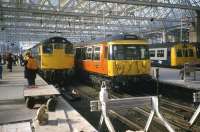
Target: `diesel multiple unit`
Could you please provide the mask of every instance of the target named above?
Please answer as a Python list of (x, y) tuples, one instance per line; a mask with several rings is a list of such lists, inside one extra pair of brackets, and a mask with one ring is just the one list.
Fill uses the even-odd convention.
[(149, 46), (147, 41), (140, 39), (134, 35), (116, 35), (105, 39), (101, 39), (96, 41), (80, 47), (76, 47), (75, 56), (76, 64), (76, 68), (79, 74), (85, 78), (88, 78), (94, 82), (101, 84), (101, 82), (106, 80), (111, 88), (117, 88), (121, 87), (126, 86), (132, 83), (140, 80), (140, 81), (145, 79), (150, 78), (150, 69)]

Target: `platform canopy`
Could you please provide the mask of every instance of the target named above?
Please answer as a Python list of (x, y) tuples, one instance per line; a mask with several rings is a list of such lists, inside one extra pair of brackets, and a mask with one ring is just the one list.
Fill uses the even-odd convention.
[(101, 37), (109, 34), (124, 33), (138, 34), (143, 35), (173, 29), (180, 27), (185, 28), (189, 28), (192, 22), (194, 22), (198, 11), (200, 11), (200, 0), (0, 0), (0, 41), (40, 41), (52, 36), (62, 36), (74, 42), (85, 41), (101, 36)]

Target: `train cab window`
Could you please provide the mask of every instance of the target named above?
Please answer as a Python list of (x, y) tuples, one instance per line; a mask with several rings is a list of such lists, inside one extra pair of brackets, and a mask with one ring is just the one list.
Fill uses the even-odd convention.
[(52, 54), (53, 52), (53, 45), (51, 44), (47, 44), (43, 45), (43, 53), (46, 54)]
[(72, 44), (68, 45), (65, 45), (65, 54), (72, 54), (73, 52), (73, 48)]
[(100, 60), (100, 47), (95, 47), (94, 49), (93, 60)]
[(157, 50), (157, 57), (164, 57), (164, 50)]
[(188, 51), (188, 57), (193, 57), (194, 55), (193, 51), (194, 50), (190, 49)]
[(125, 59), (124, 54), (124, 46), (118, 45), (117, 46), (113, 46), (113, 53), (112, 58), (115, 60), (121, 60)]
[(177, 49), (176, 52), (176, 56), (178, 57), (182, 57), (182, 50), (181, 49)]
[(150, 57), (155, 57), (155, 50), (150, 50)]
[(63, 49), (63, 44), (59, 43), (58, 44), (54, 44), (54, 49)]
[(87, 48), (86, 55), (86, 59), (92, 59), (92, 48)]
[(137, 59), (139, 58), (139, 53), (136, 47), (134, 46), (127, 46), (125, 50), (126, 56), (127, 61), (128, 60)]
[(146, 47), (140, 47), (141, 60), (142, 59), (148, 59), (149, 57), (149, 49)]
[(110, 57), (109, 55), (109, 59), (118, 60), (138, 60), (145, 59), (149, 58), (149, 52), (148, 47), (144, 46), (132, 45), (113, 45), (112, 47), (112, 51)]

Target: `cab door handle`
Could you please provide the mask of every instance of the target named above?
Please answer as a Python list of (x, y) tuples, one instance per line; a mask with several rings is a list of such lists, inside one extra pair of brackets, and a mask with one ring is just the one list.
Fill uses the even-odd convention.
[(95, 67), (99, 67), (99, 64), (95, 64)]

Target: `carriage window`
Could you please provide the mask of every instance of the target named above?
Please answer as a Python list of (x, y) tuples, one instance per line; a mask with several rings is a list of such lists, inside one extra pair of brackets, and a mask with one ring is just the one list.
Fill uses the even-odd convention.
[(157, 57), (164, 57), (164, 50), (157, 50)]
[(186, 49), (182, 51), (184, 52), (183, 53), (184, 57), (188, 57), (188, 50)]
[(70, 43), (69, 45), (65, 45), (65, 54), (72, 54), (73, 52), (73, 47)]
[(46, 54), (52, 54), (53, 52), (53, 45), (51, 44), (47, 44), (43, 45), (43, 53)]
[(94, 54), (93, 59), (96, 60), (100, 60), (100, 47), (95, 47), (94, 50)]
[(63, 49), (63, 44), (57, 43), (59, 44), (54, 44), (54, 49)]
[(86, 57), (86, 59), (92, 59), (92, 48), (87, 48)]
[(193, 57), (194, 55), (193, 51), (194, 50), (190, 49), (188, 51), (188, 57)]
[(75, 58), (78, 60), (84, 60), (85, 58), (85, 49), (87, 48), (76, 48), (75, 51)]
[(86, 53), (85, 55), (86, 51), (86, 48), (85, 47), (81, 49), (81, 54), (82, 60), (85, 60), (86, 58)]
[(182, 57), (182, 50), (181, 49), (177, 49), (176, 52), (176, 56), (178, 57)]
[(155, 50), (150, 50), (150, 57), (155, 57)]

